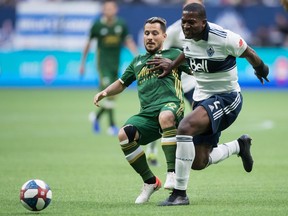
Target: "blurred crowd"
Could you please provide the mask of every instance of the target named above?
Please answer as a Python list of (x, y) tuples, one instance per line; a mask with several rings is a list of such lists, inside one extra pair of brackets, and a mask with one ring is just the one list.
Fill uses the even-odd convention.
[[(249, 6), (256, 5), (275, 6), (279, 6), (281, 1), (277, 0), (205, 0), (205, 4), (210, 5), (218, 5), (229, 6), (227, 5), (234, 6)], [(147, 4), (154, 4), (152, 5), (159, 4), (177, 4), (182, 5), (182, 4), (181, 0), (118, 0), (119, 3), (126, 3)], [(79, 1), (77, 0), (0, 0), (0, 5), (14, 5), (18, 3), (16, 2), (27, 1), (52, 1), (56, 2), (71, 1)], [(88, 1), (96, 1), (101, 2), (104, 0), (85, 0)]]
[[(273, 25), (263, 25), (259, 26), (255, 29), (248, 28), (244, 18), (241, 12), (237, 11), (237, 8), (244, 7), (259, 5), (267, 7), (282, 7), (283, 2), (288, 1), (288, 0), (219, 0), (205, 0), (205, 5), (210, 6), (231, 6), (231, 8), (235, 8), (236, 10), (230, 10), (223, 14), (215, 20), (212, 21), (222, 26), (235, 32), (245, 36), (246, 41), (253, 46), (266, 46), (277, 47), (281, 46), (288, 47), (288, 12), (283, 9), (283, 13), (277, 14), (274, 18)], [(13, 28), (15, 27), (15, 23), (11, 22), (10, 18), (1, 17), (1, 8), (7, 11), (7, 8), (14, 9), (18, 2), (29, 1), (51, 1), (56, 2), (75, 1), (77, 0), (0, 0), (0, 18), (3, 20), (0, 20), (0, 47), (4, 47), (2, 45), (9, 42), (9, 37), (13, 32)], [(176, 4), (180, 7), (183, 3), (179, 0), (119, 0), (119, 3), (132, 4), (161, 4)], [(102, 2), (102, 0), (92, 0), (95, 1)]]

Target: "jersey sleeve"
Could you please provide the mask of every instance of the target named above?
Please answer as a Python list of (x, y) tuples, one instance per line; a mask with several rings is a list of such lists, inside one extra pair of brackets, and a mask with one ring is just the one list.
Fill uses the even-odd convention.
[(163, 47), (165, 49), (173, 48), (177, 48), (182, 49), (182, 42), (179, 36), (179, 31), (182, 31), (181, 26), (181, 22), (177, 21), (167, 28), (166, 35), (167, 33), (167, 37), (164, 42)]
[(247, 48), (247, 44), (243, 38), (239, 35), (231, 31), (227, 31), (227, 40), (226, 46), (227, 54), (237, 57), (241, 56), (243, 53)]
[(90, 39), (95, 38), (97, 38), (97, 22), (95, 22), (90, 29), (89, 36)]
[(134, 59), (129, 65), (126, 69), (123, 74), (120, 78), (121, 79), (119, 79), (121, 83), (127, 87), (131, 84), (136, 80), (135, 71), (135, 66), (134, 68), (135, 62), (136, 57), (135, 59), (134, 57)]

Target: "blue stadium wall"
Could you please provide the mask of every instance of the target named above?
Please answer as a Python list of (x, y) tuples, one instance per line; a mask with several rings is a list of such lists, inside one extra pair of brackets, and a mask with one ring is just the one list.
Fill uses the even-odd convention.
[[(79, 72), (81, 53), (79, 52), (51, 51), (9, 51), (11, 52), (0, 53), (0, 63), (1, 67), (0, 78), (0, 86), (3, 87), (59, 87), (93, 87), (98, 86), (98, 78), (95, 63), (95, 57), (93, 53), (88, 54), (85, 76), (80, 77)], [(288, 49), (280, 48), (256, 48), (256, 50), (264, 61), (264, 62), (268, 64), (270, 69), (270, 76), (269, 74), (270, 84), (263, 85), (267, 88), (288, 88)], [(245, 59), (238, 58), (239, 81), (242, 86), (249, 87), (261, 87), (260, 83), (253, 73), (253, 69)], [(119, 71), (120, 76), (133, 58), (129, 50), (123, 49), (121, 59), (121, 67)]]
[[(81, 53), (80, 49), (71, 51), (54, 49), (48, 50), (42, 49), (0, 49), (0, 87), (94, 87), (99, 86), (94, 53), (89, 53), (86, 65), (86, 74), (82, 77), (79, 76), (79, 72)], [(129, 28), (135, 40), (138, 41), (139, 49), (143, 51), (141, 36), (141, 32), (143, 25), (145, 19), (152, 16), (161, 16), (167, 19), (168, 25), (171, 24), (178, 19), (181, 13), (181, 6), (161, 6), (163, 7), (136, 5), (121, 5), (119, 15), (128, 21)], [(279, 88), (288, 89), (288, 48), (272, 47), (266, 48), (254, 47), (263, 60), (270, 66), (270, 73), (269, 78), (271, 82), (267, 85), (264, 85), (265, 88)], [(277, 13), (284, 13), (281, 7), (259, 7), (242, 7), (235, 8), (219, 7), (207, 7), (207, 12), (209, 20), (213, 21), (222, 14), (224, 10), (236, 10), (245, 20), (248, 28), (252, 31), (262, 25), (266, 26), (273, 25), (275, 21), (274, 18)], [(238, 59), (239, 79), (240, 84), (245, 87), (261, 87), (260, 83), (253, 73), (253, 68), (249, 65), (245, 59)], [(120, 76), (133, 58), (127, 49), (123, 48), (121, 58), (121, 67), (118, 71)], [(265, 14), (265, 16), (255, 18), (255, 14)], [(87, 32), (82, 33), (86, 38), (88, 30), (87, 28)], [(94, 19), (96, 16), (90, 18), (86, 16), (84, 18)], [(77, 31), (74, 35), (80, 35)], [(3, 13), (0, 18), (4, 18)], [(11, 13), (15, 13), (12, 9)]]

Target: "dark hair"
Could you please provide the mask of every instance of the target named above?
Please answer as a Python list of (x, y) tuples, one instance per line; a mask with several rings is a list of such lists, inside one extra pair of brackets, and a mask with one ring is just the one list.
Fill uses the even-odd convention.
[(117, 4), (117, 1), (115, 0), (104, 0), (104, 3), (109, 3), (109, 2)]
[(151, 24), (155, 23), (159, 23), (161, 27), (161, 30), (164, 32), (166, 32), (166, 23), (167, 23), (165, 19), (161, 17), (152, 17), (148, 19), (145, 21), (145, 24), (149, 23)]
[(193, 12), (197, 12), (199, 16), (199, 18), (203, 19), (207, 19), (206, 14), (206, 10), (204, 5), (196, 3), (192, 3), (187, 5), (183, 8), (183, 11)]

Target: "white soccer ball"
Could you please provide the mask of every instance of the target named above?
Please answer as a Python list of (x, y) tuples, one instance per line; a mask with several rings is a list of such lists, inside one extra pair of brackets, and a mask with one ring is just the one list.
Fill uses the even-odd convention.
[(20, 200), (23, 206), (27, 209), (31, 211), (40, 211), (44, 209), (50, 204), (52, 197), (52, 192), (50, 188), (44, 181), (37, 179), (33, 179), (24, 183), (20, 191)]

